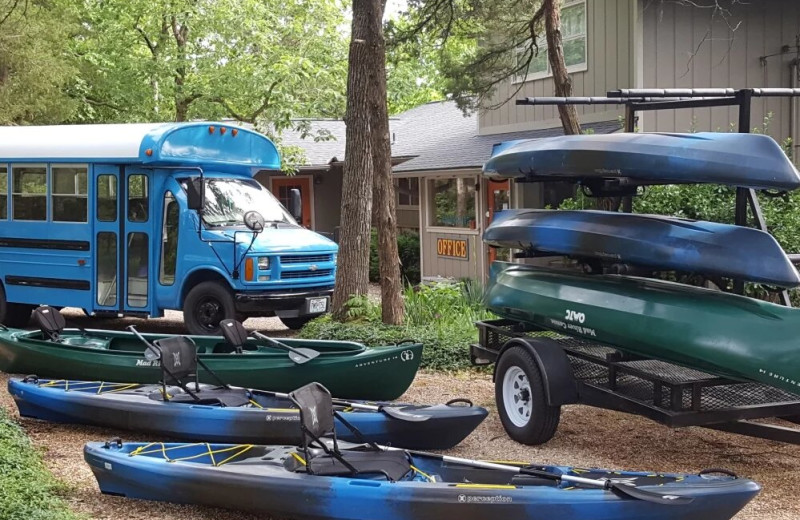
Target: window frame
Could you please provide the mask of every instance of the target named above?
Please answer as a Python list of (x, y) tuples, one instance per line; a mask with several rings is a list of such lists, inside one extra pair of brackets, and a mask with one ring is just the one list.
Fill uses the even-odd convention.
[[(163, 286), (171, 286), (175, 285), (177, 270), (179, 243), (179, 236), (181, 212), (179, 202), (170, 189), (167, 189), (164, 194), (162, 205), (161, 247), (159, 256), (158, 277), (159, 284)], [(168, 228), (167, 224), (169, 204), (175, 203), (178, 209), (176, 227), (175, 260), (174, 271), (171, 280), (167, 281), (167, 275), (165, 271), (168, 237)]]
[(0, 193), (2, 195), (6, 197), (6, 209), (5, 213), (0, 213), (0, 221), (10, 221), (10, 202), (11, 194), (10, 196), (11, 187), (10, 183), (11, 177), (11, 168), (9, 163), (0, 163), (0, 170), (5, 170), (6, 180), (6, 188), (5, 193)]
[[(569, 37), (562, 37), (562, 47), (566, 42), (576, 40), (580, 38), (584, 38), (584, 54), (585, 58), (585, 62), (567, 66), (567, 72), (571, 73), (584, 72), (588, 70), (588, 63), (589, 59), (588, 48), (588, 0), (565, 0), (561, 8), (562, 14), (564, 9), (570, 8), (579, 5), (583, 5), (585, 12), (584, 21), (585, 19), (584, 32), (578, 35)], [(547, 67), (545, 71), (533, 72), (528, 71), (524, 77), (520, 75), (514, 75), (512, 78), (512, 84), (516, 84), (543, 79), (549, 78), (553, 76), (549, 61), (549, 59), (546, 59)], [(544, 53), (546, 58), (547, 48), (546, 37), (541, 37), (539, 47), (539, 54)], [(517, 56), (525, 51), (526, 47), (520, 46), (513, 50), (515, 61)]]
[[(479, 220), (480, 203), (479, 192), (475, 191), (473, 183), (478, 182), (472, 175), (468, 176), (434, 177), (424, 179), (426, 184), (425, 195), (425, 205), (427, 209), (425, 213), (426, 230), (430, 231), (460, 234), (476, 234), (480, 233), (478, 228)], [(471, 189), (470, 190), (474, 197), (474, 210), (473, 215), (475, 223), (475, 228), (470, 228), (469, 226), (459, 227), (446, 226), (435, 224), (435, 205), (433, 202), (435, 195), (434, 182), (444, 180), (455, 180), (462, 179), (471, 183)], [(420, 198), (422, 203), (422, 195)]]
[[(63, 224), (88, 223), (90, 212), (89, 204), (90, 199), (89, 195), (91, 179), (90, 172), (90, 165), (87, 163), (50, 163), (48, 168), (49, 188), (47, 191), (48, 197), (48, 214), (52, 223)], [(86, 194), (82, 195), (76, 193), (72, 194), (64, 193), (55, 193), (55, 174), (54, 169), (63, 168), (70, 168), (77, 169), (85, 167), (86, 177)], [(65, 197), (82, 198), (86, 199), (86, 216), (85, 220), (56, 220), (55, 215), (55, 208), (54, 197)]]
[[(29, 222), (34, 223), (47, 222), (51, 222), (50, 199), (50, 190), (51, 186), (50, 175), (50, 167), (49, 163), (26, 163), (9, 163), (8, 165), (10, 184), (9, 188), (10, 192), (10, 199), (11, 205), (10, 212), (10, 221), (19, 222)], [(42, 195), (45, 199), (45, 218), (40, 220), (22, 219), (14, 218), (14, 211), (16, 205), (13, 200), (15, 195), (27, 195), (24, 193), (18, 193), (14, 191), (14, 182), (16, 178), (15, 170), (18, 168), (44, 168), (45, 172), (45, 191)]]
[[(419, 177), (398, 177), (395, 179), (397, 183), (395, 186), (396, 192), (396, 204), (398, 209), (419, 209), (421, 196), (420, 179)], [(416, 194), (417, 204), (402, 204), (400, 201), (400, 196), (399, 189), (401, 181), (416, 182)], [(409, 193), (409, 200), (413, 200), (412, 193)]]

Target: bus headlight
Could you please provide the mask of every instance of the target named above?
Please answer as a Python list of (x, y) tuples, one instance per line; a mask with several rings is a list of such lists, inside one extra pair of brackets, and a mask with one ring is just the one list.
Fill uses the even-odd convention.
[(336, 264), (338, 260), (338, 253), (334, 253), (332, 256), (332, 260), (334, 264)]
[(268, 270), (270, 266), (270, 261), (269, 257), (258, 257), (258, 266), (259, 270)]

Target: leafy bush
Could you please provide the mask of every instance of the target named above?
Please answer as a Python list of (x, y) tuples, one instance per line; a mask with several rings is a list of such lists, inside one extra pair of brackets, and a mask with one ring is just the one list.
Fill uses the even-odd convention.
[(405, 324), (391, 327), (380, 322), (380, 305), (363, 297), (352, 298), (348, 303), (348, 319), (345, 323), (336, 322), (328, 315), (315, 319), (303, 328), (300, 335), (307, 338), (359, 341), (369, 346), (381, 346), (409, 339), (424, 343), (422, 367), (436, 370), (462, 370), (471, 366), (467, 346), (477, 340), (477, 330), (473, 321), (488, 319), (493, 316), (481, 305), (482, 289), (477, 282), (439, 283), (407, 288), (404, 293), (406, 315)]
[[(405, 283), (414, 284), (420, 283), (421, 278), (420, 255), (420, 241), (419, 234), (414, 231), (403, 230), (398, 232), (398, 249), (401, 265), (401, 278)], [(369, 278), (371, 282), (379, 282), (379, 271), (378, 248), (377, 231), (373, 228), (371, 237), (370, 256), (370, 265)]]
[(4, 411), (0, 407), (0, 483), (0, 518), (7, 519), (17, 518), (29, 520), (75, 520), (79, 518), (69, 510), (65, 502), (57, 496), (60, 491), (61, 486), (44, 466), (38, 453), (34, 450), (25, 434), (17, 424), (10, 420)]

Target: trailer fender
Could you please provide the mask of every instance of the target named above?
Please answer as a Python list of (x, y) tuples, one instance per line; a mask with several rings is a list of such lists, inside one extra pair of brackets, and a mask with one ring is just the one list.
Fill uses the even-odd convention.
[[(544, 383), (544, 389), (548, 405), (557, 406), (578, 403), (578, 390), (572, 367), (566, 354), (558, 342), (548, 338), (513, 338), (506, 342), (502, 347), (498, 355), (498, 361), (505, 351), (514, 346), (521, 346), (530, 352), (535, 360)], [(497, 363), (494, 370), (493, 381), (496, 377), (496, 371)]]

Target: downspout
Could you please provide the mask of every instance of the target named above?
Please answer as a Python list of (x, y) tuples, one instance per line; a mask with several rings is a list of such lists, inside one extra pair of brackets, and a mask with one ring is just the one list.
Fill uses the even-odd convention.
[[(793, 161), (798, 165), (800, 158), (799, 154), (800, 150), (800, 118), (798, 114), (798, 101), (800, 101), (796, 95), (790, 98), (790, 136), (792, 140), (791, 148)], [(798, 57), (790, 62), (790, 84), (792, 88), (797, 88), (800, 82), (798, 76), (800, 65)]]

